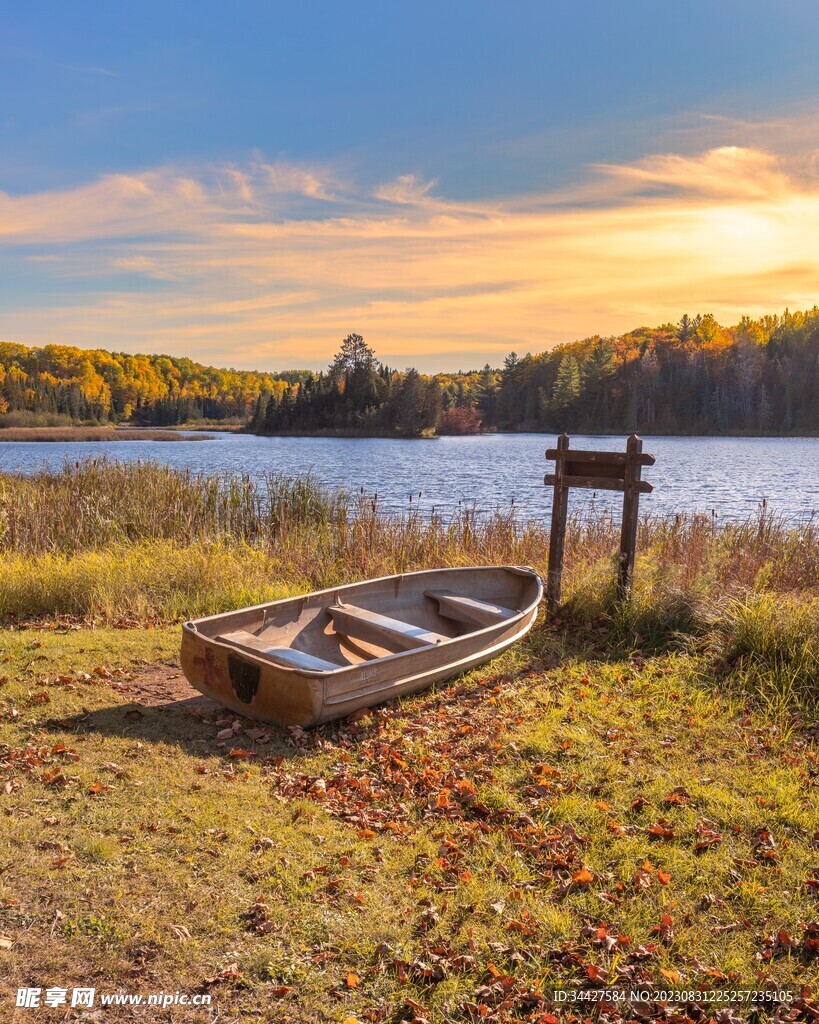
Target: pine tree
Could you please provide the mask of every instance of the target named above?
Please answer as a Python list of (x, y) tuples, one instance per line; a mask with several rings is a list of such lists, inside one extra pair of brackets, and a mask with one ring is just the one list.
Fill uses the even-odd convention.
[(560, 411), (564, 410), (573, 404), (581, 394), (581, 379), (579, 366), (577, 361), (571, 354), (567, 354), (561, 359), (552, 395), (552, 407)]

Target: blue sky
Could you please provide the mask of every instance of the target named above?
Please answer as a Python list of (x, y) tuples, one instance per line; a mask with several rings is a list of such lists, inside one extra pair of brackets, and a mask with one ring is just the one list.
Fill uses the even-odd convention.
[[(323, 364), (348, 330), (359, 329), (390, 362), (454, 369), (598, 331), (608, 333), (710, 307), (725, 320), (738, 311), (760, 312), (816, 297), (819, 280), (800, 226), (813, 225), (819, 127), (818, 5), (812, 2), (631, 0), (560, 3), (205, 3), (27, 3), (0, 16), (0, 338), (177, 352), (210, 361), (265, 367)], [(618, 215), (630, 210), (655, 261), (666, 255), (679, 273), (647, 282), (644, 296), (623, 294), (618, 247), (628, 244)], [(749, 233), (782, 254), (776, 266), (745, 264)], [(717, 247), (719, 265), (703, 281), (691, 276), (693, 254)], [(607, 263), (589, 245), (599, 230)], [(777, 281), (761, 294), (753, 282)]]

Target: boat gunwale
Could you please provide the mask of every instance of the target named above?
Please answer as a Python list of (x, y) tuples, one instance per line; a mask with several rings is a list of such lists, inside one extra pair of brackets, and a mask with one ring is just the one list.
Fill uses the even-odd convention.
[[(492, 631), (504, 632), (537, 609), (543, 597), (543, 580), (532, 566), (514, 565), (490, 565), (486, 566), (460, 566), (421, 570), (384, 576), (277, 600), (247, 607), (238, 611), (249, 612), (267, 609), (312, 597), (336, 594), (344, 589), (417, 576), (455, 572), (494, 570), (504, 570), (523, 575), (531, 575), (536, 584), (536, 592), (533, 600), (523, 610), (517, 610), (513, 617), (453, 637), (429, 647), (405, 650), (361, 662), (342, 665), (330, 670), (305, 669), (274, 662), (261, 656), (242, 651), (240, 656), (264, 666), (274, 666), (276, 671), (297, 677), (305, 677), (312, 680), (329, 680), (351, 671), (360, 672), (364, 666), (388, 663), (407, 656), (418, 656), (432, 650), (448, 649), (453, 642), (479, 637)], [(236, 649), (232, 644), (219, 641), (217, 637), (207, 636), (198, 630), (196, 624), (210, 622), (235, 614), (235, 610), (185, 621), (182, 625), (182, 632), (235, 654)]]

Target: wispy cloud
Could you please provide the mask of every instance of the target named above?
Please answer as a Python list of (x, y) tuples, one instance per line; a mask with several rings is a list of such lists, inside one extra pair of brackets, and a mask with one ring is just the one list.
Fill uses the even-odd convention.
[(439, 194), (435, 185), (409, 174), (371, 189), (358, 186), (329, 167), (258, 161), (195, 173), (166, 166), (137, 175), (110, 175), (73, 190), (0, 198), (0, 253), (6, 260), (37, 246), (31, 273), (52, 282), (54, 299), (50, 307), (22, 298), (0, 310), (0, 335), (30, 342), (55, 341), (171, 350), (214, 361), (253, 366), (322, 365), (343, 335), (353, 328), (365, 334), (385, 360), (431, 368), (473, 365), (514, 350), (534, 350), (600, 330), (615, 332), (701, 310), (731, 323), (741, 315), (815, 304), (819, 295), (819, 176), (812, 151), (784, 157), (760, 147), (729, 145), (691, 153), (652, 154), (629, 164), (596, 166), (581, 186), (500, 202), (459, 202)]
[(26, 60), (30, 60), (71, 72), (106, 77), (118, 77), (116, 72), (103, 66), (82, 64), (53, 58), (38, 51), (21, 49), (5, 50), (5, 55)]
[(376, 198), (392, 203), (403, 205), (417, 203), (424, 199), (435, 185), (436, 181), (423, 181), (413, 174), (399, 176), (395, 181), (379, 186), (375, 192)]

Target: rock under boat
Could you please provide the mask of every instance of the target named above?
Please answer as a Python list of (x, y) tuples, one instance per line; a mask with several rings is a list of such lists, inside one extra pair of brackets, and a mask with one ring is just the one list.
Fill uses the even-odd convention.
[(192, 686), (243, 716), (288, 725), (313, 726), (420, 689), (489, 661), (525, 634), (534, 622), (542, 595), (542, 583), (534, 569), (512, 565), (430, 570), (375, 579), (186, 622), (183, 626), (181, 667)]

